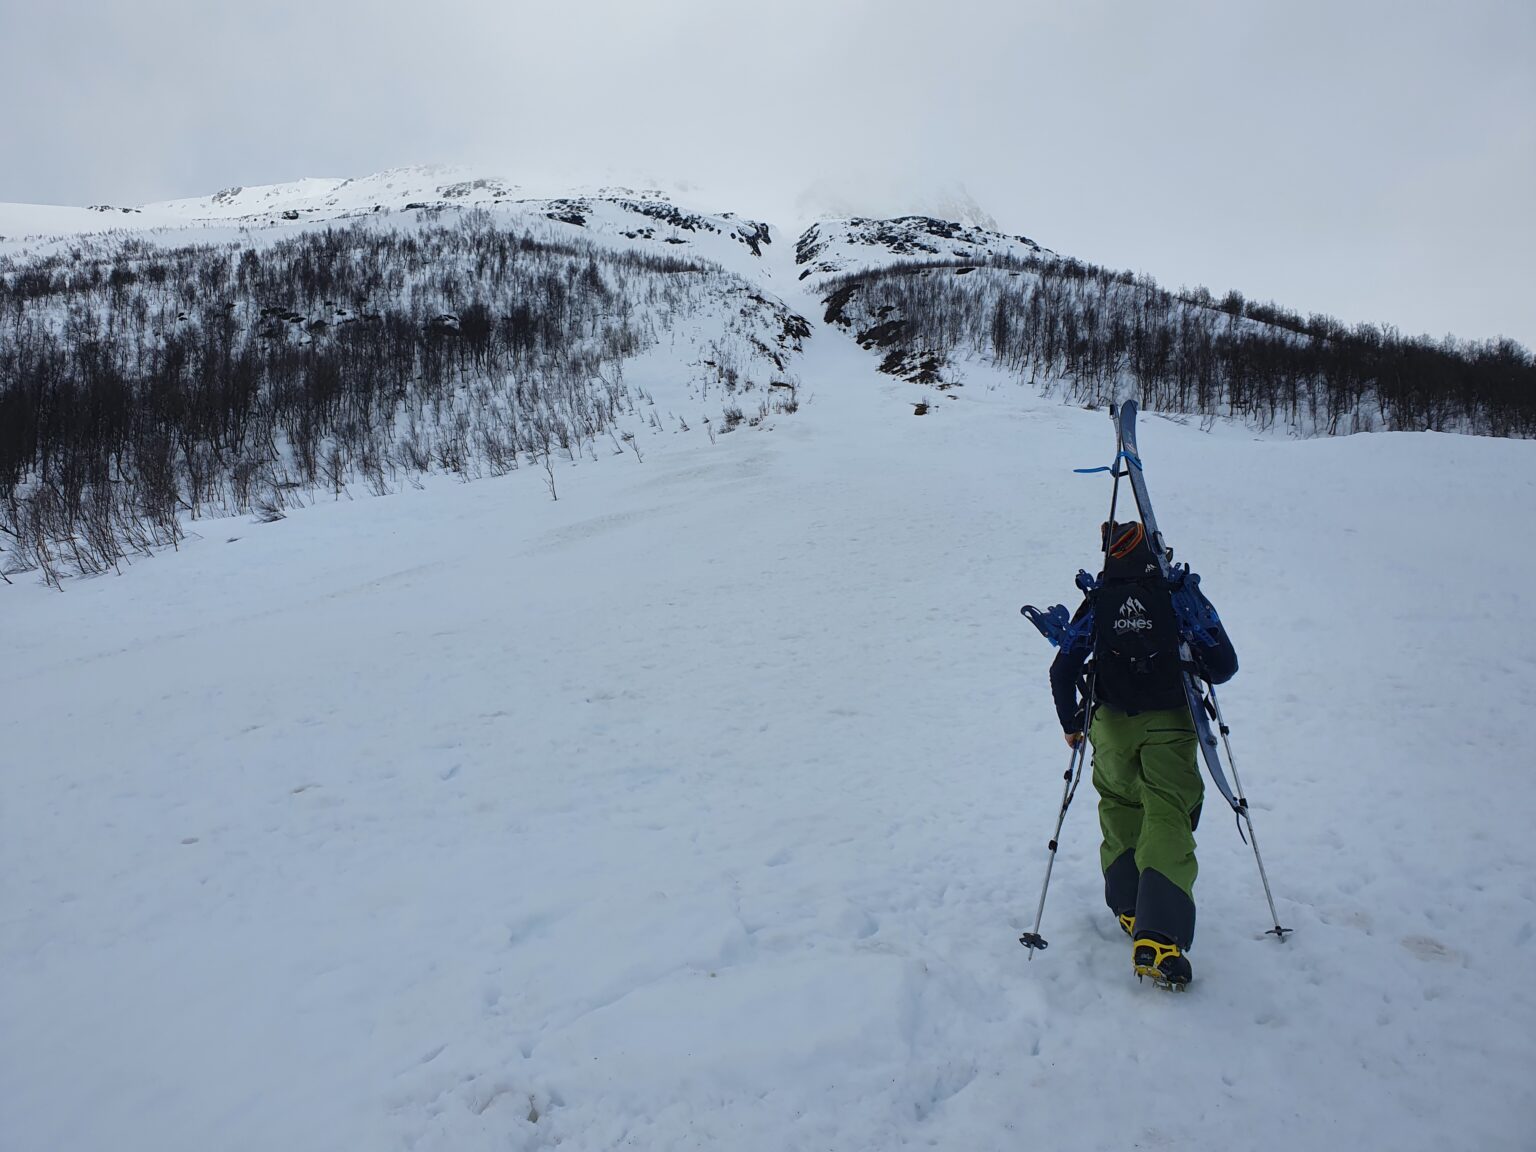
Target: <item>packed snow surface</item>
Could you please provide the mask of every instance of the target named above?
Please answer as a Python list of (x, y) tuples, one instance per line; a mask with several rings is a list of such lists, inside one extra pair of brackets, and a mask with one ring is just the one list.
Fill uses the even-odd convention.
[(942, 398), (884, 376), (845, 335), (819, 327), (800, 365), (802, 410), (759, 429), (652, 433), (635, 454), (557, 469), (558, 502), (535, 467), (465, 485), (437, 475), (388, 497), (326, 500), (275, 523), (203, 519), (180, 549), (54, 593), (30, 575), (1, 590), (0, 1145), (8, 1150), (701, 1149), (1529, 1149), (1536, 1138), (1536, 844), (1528, 727), (1536, 706), (1532, 443), (1406, 433), (1296, 442), (1142, 416), (1141, 445), (1162, 528), (1223, 612), (1244, 667), (1221, 695), (1288, 941), (1274, 941), (1253, 857), (1218, 802), (1205, 808), (1193, 989), (1175, 997), (1134, 981), (1127, 943), (1102, 905), (1092, 790), (1085, 782), (1067, 818), (1035, 959), (1016, 940), (1032, 924), (1068, 756), (1046, 690), (1050, 650), (1017, 613), (1020, 603), (1074, 602), (1073, 572), (1091, 566), (1110, 481), (1071, 472), (1111, 458), (1111, 421), (976, 375)]

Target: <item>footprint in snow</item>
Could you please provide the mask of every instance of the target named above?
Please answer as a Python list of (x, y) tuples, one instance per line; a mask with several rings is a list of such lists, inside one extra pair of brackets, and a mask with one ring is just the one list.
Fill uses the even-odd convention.
[(1431, 962), (1461, 963), (1465, 960), (1462, 955), (1433, 937), (1418, 935), (1402, 937), (1401, 945), (1420, 959)]

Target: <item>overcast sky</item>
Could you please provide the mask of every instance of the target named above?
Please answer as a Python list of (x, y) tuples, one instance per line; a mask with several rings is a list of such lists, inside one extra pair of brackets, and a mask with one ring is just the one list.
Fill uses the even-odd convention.
[(459, 161), (508, 177), (553, 171), (695, 181), (732, 202), (700, 205), (769, 216), (787, 226), (803, 189), (820, 182), (880, 209), (957, 180), (1005, 227), (1069, 255), (1150, 274), (1168, 288), (1197, 285), (1418, 333), (1536, 339), (1536, 2), (1392, 0), (949, 0), (790, 0), (748, 5), (719, 0), (431, 0), (198, 0), (0, 0), (0, 82), (10, 98), (0, 124), (0, 201), (135, 204), (308, 176), (359, 176), (401, 164)]

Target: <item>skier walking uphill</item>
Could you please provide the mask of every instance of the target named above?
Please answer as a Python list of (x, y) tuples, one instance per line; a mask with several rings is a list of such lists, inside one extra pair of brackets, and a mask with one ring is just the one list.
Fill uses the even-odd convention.
[[(1236, 653), (1219, 622), (1189, 651), (1195, 666), (1187, 669), (1180, 657), (1180, 627), (1169, 584), (1142, 523), (1109, 523), (1102, 526), (1104, 569), (1073, 618), (1069, 641), (1064, 643), (1050, 670), (1053, 698), (1068, 744), (1077, 747), (1086, 733), (1093, 752), (1092, 782), (1098, 792), (1106, 902), (1132, 940), (1135, 973), (1176, 988), (1188, 984), (1192, 974), (1187, 955), (1195, 930), (1195, 906), (1192, 893), (1197, 871), (1194, 836), (1203, 798), (1196, 733), (1182, 677), (1187, 670), (1216, 685), (1228, 681), (1237, 671)], [(1209, 607), (1197, 586), (1188, 589)]]

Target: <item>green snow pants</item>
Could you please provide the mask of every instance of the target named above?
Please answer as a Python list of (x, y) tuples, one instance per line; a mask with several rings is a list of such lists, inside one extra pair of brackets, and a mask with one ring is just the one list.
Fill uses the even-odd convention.
[(1136, 935), (1153, 934), (1186, 949), (1192, 941), (1194, 926), (1193, 888), (1197, 873), (1193, 828), (1203, 797), (1196, 736), (1187, 707), (1129, 715), (1103, 704), (1096, 709), (1090, 731), (1093, 754), (1092, 781), (1098, 794), (1102, 837), (1101, 862), (1106, 882), (1106, 901), (1113, 912), (1136, 915)]

